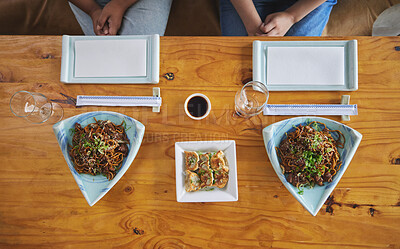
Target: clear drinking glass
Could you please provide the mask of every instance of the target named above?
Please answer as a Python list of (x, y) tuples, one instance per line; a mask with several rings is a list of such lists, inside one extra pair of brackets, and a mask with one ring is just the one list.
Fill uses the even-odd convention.
[(25, 91), (18, 91), (11, 97), (10, 102), (10, 107), (11, 111), (15, 116), (24, 118), (32, 123), (39, 124), (47, 121), (51, 123), (55, 123), (61, 120), (63, 116), (63, 108), (59, 104), (51, 102), (47, 97), (40, 93), (37, 93)]
[(252, 81), (245, 84), (242, 89), (237, 92), (235, 98), (235, 110), (237, 115), (241, 117), (248, 118), (260, 114), (267, 103), (269, 95), (269, 93), (266, 87), (262, 82)]

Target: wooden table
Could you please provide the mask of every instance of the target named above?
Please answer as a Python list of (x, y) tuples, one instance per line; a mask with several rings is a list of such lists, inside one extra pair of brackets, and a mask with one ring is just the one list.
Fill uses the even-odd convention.
[[(339, 37), (327, 39), (358, 39), (359, 90), (351, 93), (351, 103), (359, 104), (359, 115), (345, 123), (363, 134), (363, 140), (348, 169), (332, 194), (329, 203), (322, 208), (316, 217), (311, 216), (282, 185), (272, 168), (265, 150), (261, 133), (263, 127), (289, 117), (259, 116), (248, 120), (232, 117), (235, 92), (252, 77), (252, 38), (200, 37), (161, 37), (160, 86), (164, 104), (160, 113), (152, 113), (150, 108), (94, 107), (75, 108), (73, 101), (78, 94), (105, 95), (152, 95), (152, 85), (68, 85), (60, 82), (61, 36), (0, 36), (0, 162), (1, 166), (0, 189), (0, 248), (108, 248), (112, 247), (129, 248), (251, 248), (256, 247), (303, 248), (400, 248), (400, 48), (400, 37)], [(126, 114), (142, 122), (147, 127), (143, 143), (135, 160), (121, 180), (93, 208), (88, 205), (78, 188), (62, 156), (50, 124), (32, 125), (12, 115), (9, 108), (9, 98), (18, 90), (41, 92), (64, 107), (66, 118), (89, 111), (108, 110)], [(178, 141), (231, 139), (236, 140), (238, 173), (239, 201), (220, 203), (176, 203), (174, 145)], [(340, 103), (340, 96), (348, 92), (271, 92), (269, 103)], [(184, 114), (183, 105), (186, 96), (196, 92), (206, 93), (212, 103), (212, 110), (209, 117), (201, 121), (193, 121)], [(318, 40), (327, 38), (283, 38), (287, 40)], [(162, 76), (167, 73), (174, 73), (174, 80), (168, 80)], [(340, 117), (329, 117), (339, 122)]]

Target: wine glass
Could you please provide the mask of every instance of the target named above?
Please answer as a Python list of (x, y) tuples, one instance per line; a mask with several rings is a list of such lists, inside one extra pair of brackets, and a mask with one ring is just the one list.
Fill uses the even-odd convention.
[(55, 123), (61, 120), (63, 116), (63, 108), (57, 103), (51, 102), (47, 97), (40, 93), (31, 92), (25, 91), (19, 91), (14, 93), (10, 100), (10, 107), (11, 111), (15, 116), (24, 118), (28, 121), (32, 123), (39, 124), (47, 121), (50, 123)]
[(235, 110), (237, 115), (241, 117), (248, 118), (260, 114), (267, 103), (269, 95), (269, 93), (266, 87), (263, 83), (256, 81), (252, 81), (245, 84), (242, 89), (237, 92), (235, 98)]

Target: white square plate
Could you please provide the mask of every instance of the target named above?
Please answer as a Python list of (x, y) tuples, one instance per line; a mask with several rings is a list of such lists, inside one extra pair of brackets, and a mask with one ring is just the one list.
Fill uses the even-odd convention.
[[(223, 140), (221, 141), (202, 141), (180, 142), (175, 143), (176, 180), (176, 186), (177, 202), (212, 202), (235, 201), (239, 200), (238, 199), (237, 170), (236, 161), (236, 146), (234, 140)], [(184, 151), (209, 152), (216, 152), (221, 149), (225, 154), (229, 168), (229, 179), (227, 185), (221, 189), (215, 186), (213, 191), (205, 190), (201, 190), (194, 192), (186, 192), (184, 185), (185, 185), (185, 168)]]

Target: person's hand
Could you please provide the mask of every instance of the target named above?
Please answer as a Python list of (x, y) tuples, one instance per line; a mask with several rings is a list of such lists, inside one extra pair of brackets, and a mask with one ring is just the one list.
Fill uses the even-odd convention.
[[(106, 35), (116, 35), (119, 30), (120, 29), (123, 17), (126, 10), (126, 9), (127, 8), (120, 4), (116, 1), (110, 1), (103, 9), (97, 21), (97, 25), (96, 25), (95, 29), (98, 33)], [(97, 35), (96, 31), (95, 32)]]
[(265, 36), (284, 36), (286, 33), (291, 27), (295, 22), (295, 21), (294, 17), (290, 14), (284, 11), (285, 12), (279, 12), (271, 14), (266, 17), (265, 22), (260, 25), (259, 29), (261, 32), (256, 34), (256, 35)]
[(248, 25), (250, 27), (246, 27), (246, 31), (247, 29), (248, 36), (255, 36), (260, 34), (263, 33), (260, 29), (260, 27), (261, 27), (263, 23), (262, 22), (260, 18), (260, 21), (251, 25), (252, 26)]
[(99, 29), (97, 28), (98, 24), (98, 20), (101, 14), (102, 10), (100, 7), (99, 8), (91, 12), (90, 15), (91, 18), (93, 23), (93, 28), (96, 35), (105, 35), (103, 29)]

